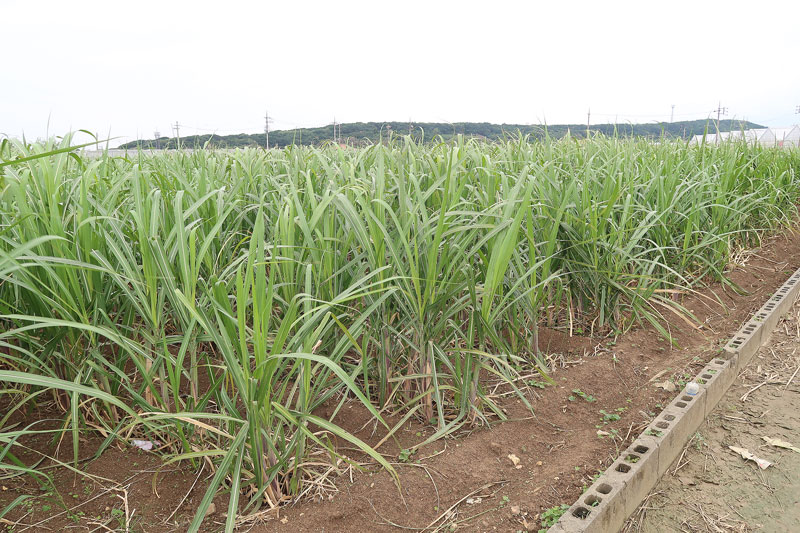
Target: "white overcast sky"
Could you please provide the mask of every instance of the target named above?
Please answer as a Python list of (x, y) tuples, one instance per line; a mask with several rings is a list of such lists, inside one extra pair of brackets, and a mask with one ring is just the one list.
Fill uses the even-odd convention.
[(354, 121), (485, 121), (499, 123), (585, 123), (590, 108), (592, 123), (668, 120), (674, 103), (675, 120), (706, 118), (719, 101), (729, 110), (728, 118), (743, 118), (775, 127), (800, 122), (796, 109), (800, 102), (800, 1), (745, 2), (677, 1), (425, 1), (172, 1), (75, 1), (0, 0), (0, 36), (4, 53), (0, 74), (0, 134), (37, 138), (83, 128), (125, 140), (171, 134), (171, 124), (181, 123), (181, 134), (263, 132), (265, 109), (274, 117), (273, 130)]

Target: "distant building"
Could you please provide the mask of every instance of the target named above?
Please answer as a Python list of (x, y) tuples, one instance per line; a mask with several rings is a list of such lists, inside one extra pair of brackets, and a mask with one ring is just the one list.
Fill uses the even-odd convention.
[(772, 128), (772, 130), (775, 135), (775, 146), (782, 147), (796, 147), (800, 146), (800, 126), (795, 126), (791, 128)]
[(800, 125), (788, 128), (762, 128), (743, 130), (735, 130), (726, 132), (710, 133), (703, 135), (695, 135), (690, 141), (691, 144), (699, 144), (704, 142), (710, 144), (718, 144), (729, 141), (734, 142), (743, 140), (748, 143), (758, 144), (765, 147), (783, 147), (788, 148), (800, 146)]

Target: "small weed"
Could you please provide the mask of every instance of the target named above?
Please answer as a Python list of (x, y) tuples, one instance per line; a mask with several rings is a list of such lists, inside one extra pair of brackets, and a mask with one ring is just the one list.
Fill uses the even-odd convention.
[(411, 458), (416, 452), (416, 450), (404, 449), (402, 450), (401, 450), (398, 456), (398, 460), (401, 462), (409, 462)]
[[(596, 398), (593, 396), (584, 392), (579, 389), (573, 389), (572, 392), (577, 396), (581, 398), (590, 403), (596, 402)], [(574, 397), (570, 396), (571, 400), (569, 401), (574, 401)]]
[(539, 533), (544, 533), (557, 522), (560, 518), (569, 508), (565, 503), (548, 509), (542, 512), (540, 517), (542, 529), (539, 530)]
[(125, 528), (125, 514), (123, 510), (118, 508), (113, 508), (110, 513), (112, 518), (116, 520), (122, 530)]
[(618, 421), (621, 418), (619, 414), (615, 413), (608, 413), (608, 412), (604, 410), (600, 410), (599, 412), (603, 415), (602, 420), (603, 423), (606, 424), (610, 422)]

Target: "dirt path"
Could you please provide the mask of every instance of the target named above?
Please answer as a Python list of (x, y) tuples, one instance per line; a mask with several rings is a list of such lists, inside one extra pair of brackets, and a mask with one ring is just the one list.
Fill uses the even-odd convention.
[[(796, 303), (790, 314), (778, 325), (769, 342), (759, 351), (688, 445), (682, 458), (671, 467), (640, 509), (626, 525), (625, 531), (652, 533), (675, 532), (785, 532), (800, 531), (800, 453), (766, 444), (764, 437), (783, 440), (800, 448), (800, 373), (795, 374), (800, 366), (800, 303)], [(774, 463), (765, 470), (731, 451), (728, 446), (744, 447), (757, 456)]]

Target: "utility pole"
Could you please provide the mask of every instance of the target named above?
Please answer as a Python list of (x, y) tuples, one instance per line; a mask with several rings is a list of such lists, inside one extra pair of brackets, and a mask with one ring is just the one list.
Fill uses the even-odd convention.
[(586, 134), (587, 139), (589, 138), (590, 130), (590, 121), (591, 111), (589, 107), (587, 114), (587, 136)]
[(338, 144), (337, 135), (337, 124), (336, 119), (334, 116), (333, 125), (333, 139), (334, 143)]
[(671, 107), (671, 115), (670, 122), (671, 124), (674, 120), (674, 114), (675, 104), (672, 104)]
[(156, 130), (155, 132), (154, 130), (155, 148), (158, 149), (159, 147), (160, 132)]
[(180, 137), (179, 128), (180, 126), (177, 120), (174, 126), (174, 128), (175, 136), (177, 140), (177, 148), (180, 149)]
[(266, 111), (265, 114), (265, 145), (266, 149), (269, 149), (269, 127), (271, 121), (272, 123), (272, 119), (269, 116), (268, 111)]
[(715, 111), (717, 112), (717, 129), (719, 132), (720, 124), (720, 116), (723, 115), (727, 115), (728, 111), (728, 108), (726, 107), (721, 106), (721, 101), (718, 105), (718, 107)]

